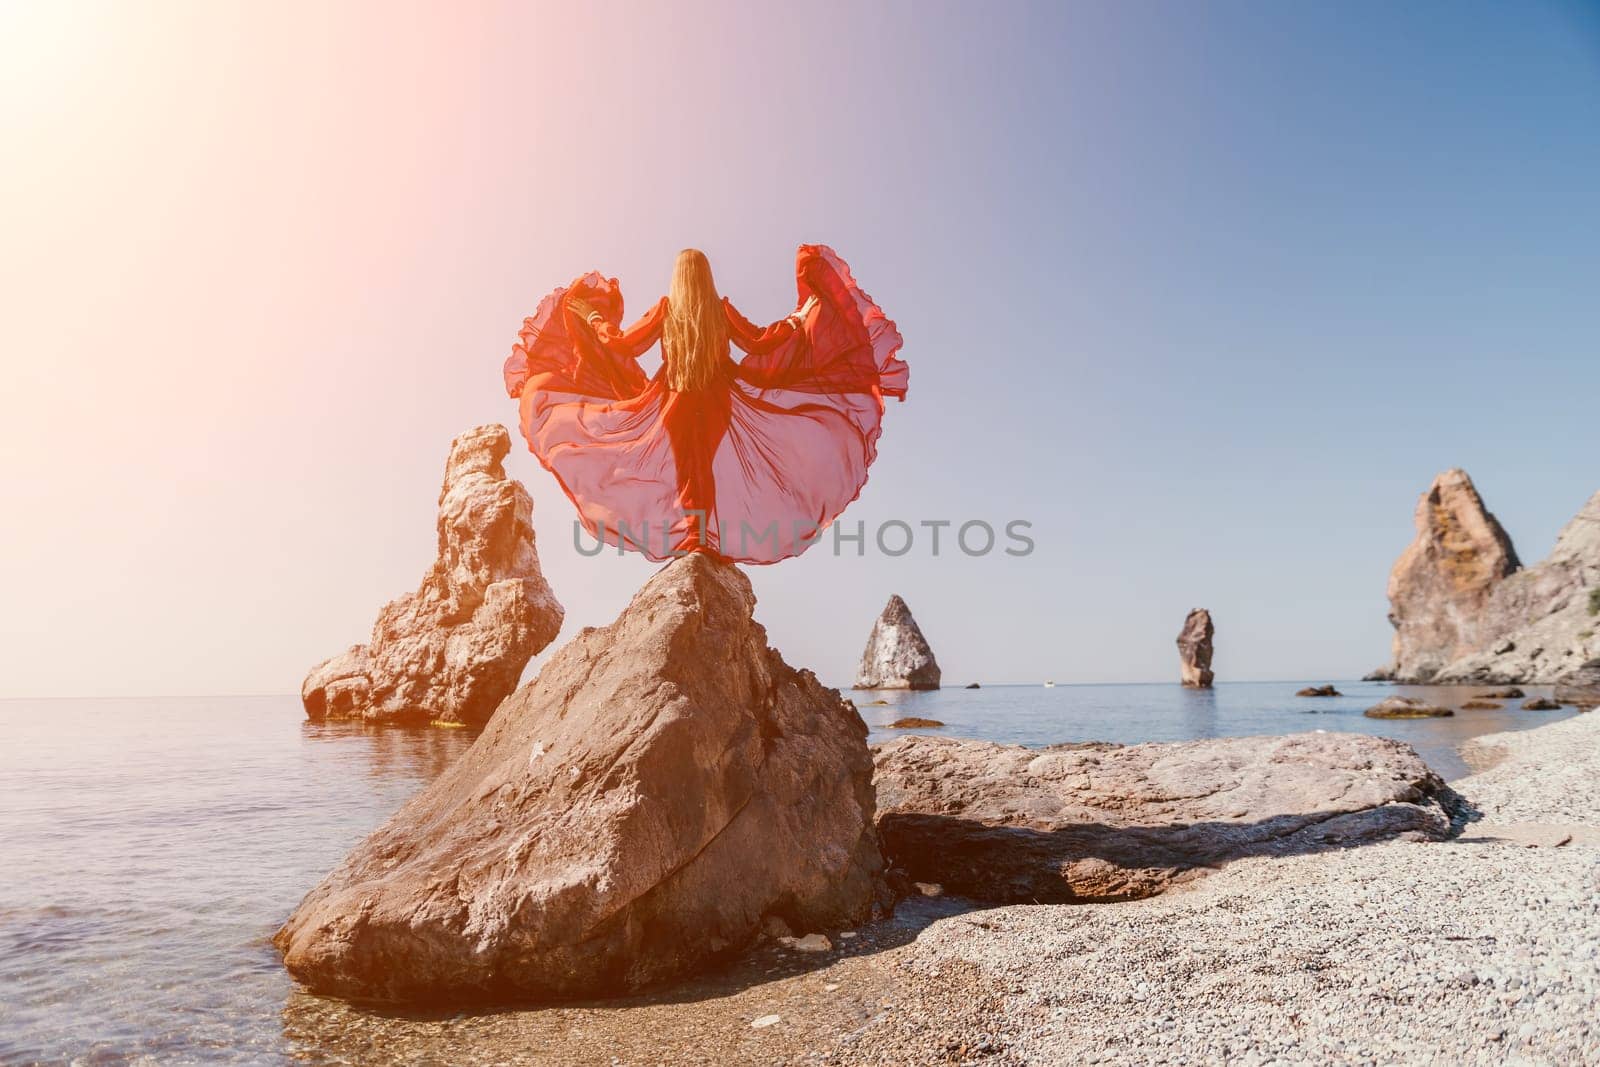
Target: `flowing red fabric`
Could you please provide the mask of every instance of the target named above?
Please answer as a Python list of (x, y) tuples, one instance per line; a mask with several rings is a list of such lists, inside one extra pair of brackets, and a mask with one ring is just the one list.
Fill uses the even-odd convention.
[[(649, 378), (636, 360), (660, 335), (665, 299), (629, 330), (622, 330), (623, 299), (617, 280), (590, 272), (548, 295), (525, 322), (503, 371), (508, 394), (520, 400), (520, 424), (530, 449), (563, 486), (591, 537), (659, 561), (691, 551), (707, 551), (738, 562), (770, 563), (803, 553), (861, 492), (876, 451), (886, 395), (904, 400), (910, 370), (897, 355), (903, 341), (894, 324), (855, 282), (845, 262), (825, 245), (801, 245), (796, 256), (797, 308), (814, 295), (819, 299), (798, 329), (786, 320), (758, 329), (724, 299), (731, 342), (746, 353), (741, 362), (728, 361), (713, 386), (677, 392), (668, 386), (664, 367)], [(568, 298), (579, 298), (600, 312), (606, 322), (596, 331), (572, 312)]]

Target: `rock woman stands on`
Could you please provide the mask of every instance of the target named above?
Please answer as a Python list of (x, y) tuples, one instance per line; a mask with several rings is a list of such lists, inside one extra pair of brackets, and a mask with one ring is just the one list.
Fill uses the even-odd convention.
[[(589, 534), (657, 561), (696, 550), (737, 562), (770, 563), (802, 553), (860, 492), (875, 455), (886, 395), (904, 400), (910, 371), (897, 354), (903, 341), (894, 324), (856, 284), (845, 262), (825, 245), (801, 245), (796, 256), (797, 309), (765, 328), (757, 328), (717, 291), (707, 256), (692, 248), (678, 255), (668, 293), (634, 324), (622, 329), (623, 301), (618, 281), (591, 271), (547, 296), (523, 327), (503, 370), (507, 391), (520, 401), (520, 428), (531, 450), (564, 487)], [(637, 362), (660, 339), (663, 363), (653, 378)], [(746, 354), (738, 363), (730, 358), (730, 342)]]

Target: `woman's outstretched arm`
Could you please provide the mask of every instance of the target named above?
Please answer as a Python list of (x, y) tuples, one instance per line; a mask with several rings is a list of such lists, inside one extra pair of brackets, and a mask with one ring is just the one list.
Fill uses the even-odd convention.
[(749, 354), (763, 354), (776, 348), (791, 336), (802, 324), (806, 316), (819, 300), (813, 294), (800, 309), (764, 328), (759, 328), (742, 315), (725, 296), (723, 302), (729, 326), (730, 340), (739, 348)]
[(603, 347), (614, 355), (636, 359), (649, 349), (660, 336), (668, 305), (667, 298), (663, 298), (631, 326), (621, 329), (606, 321), (599, 311), (580, 298), (572, 298), (568, 304), (575, 313), (588, 324)]

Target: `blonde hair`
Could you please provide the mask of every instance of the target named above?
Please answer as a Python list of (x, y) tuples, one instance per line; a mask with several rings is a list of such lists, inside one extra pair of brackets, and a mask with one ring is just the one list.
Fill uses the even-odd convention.
[(669, 386), (676, 391), (700, 389), (711, 385), (729, 356), (728, 325), (707, 257), (698, 249), (685, 249), (679, 253), (674, 266), (668, 297), (668, 309), (663, 328), (662, 344)]

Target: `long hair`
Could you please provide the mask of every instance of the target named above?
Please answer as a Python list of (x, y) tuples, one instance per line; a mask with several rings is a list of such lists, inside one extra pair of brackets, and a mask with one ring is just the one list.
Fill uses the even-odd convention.
[(707, 257), (698, 249), (685, 249), (679, 253), (674, 266), (668, 297), (668, 309), (663, 328), (663, 349), (669, 387), (676, 391), (700, 389), (710, 385), (729, 356), (728, 326)]

